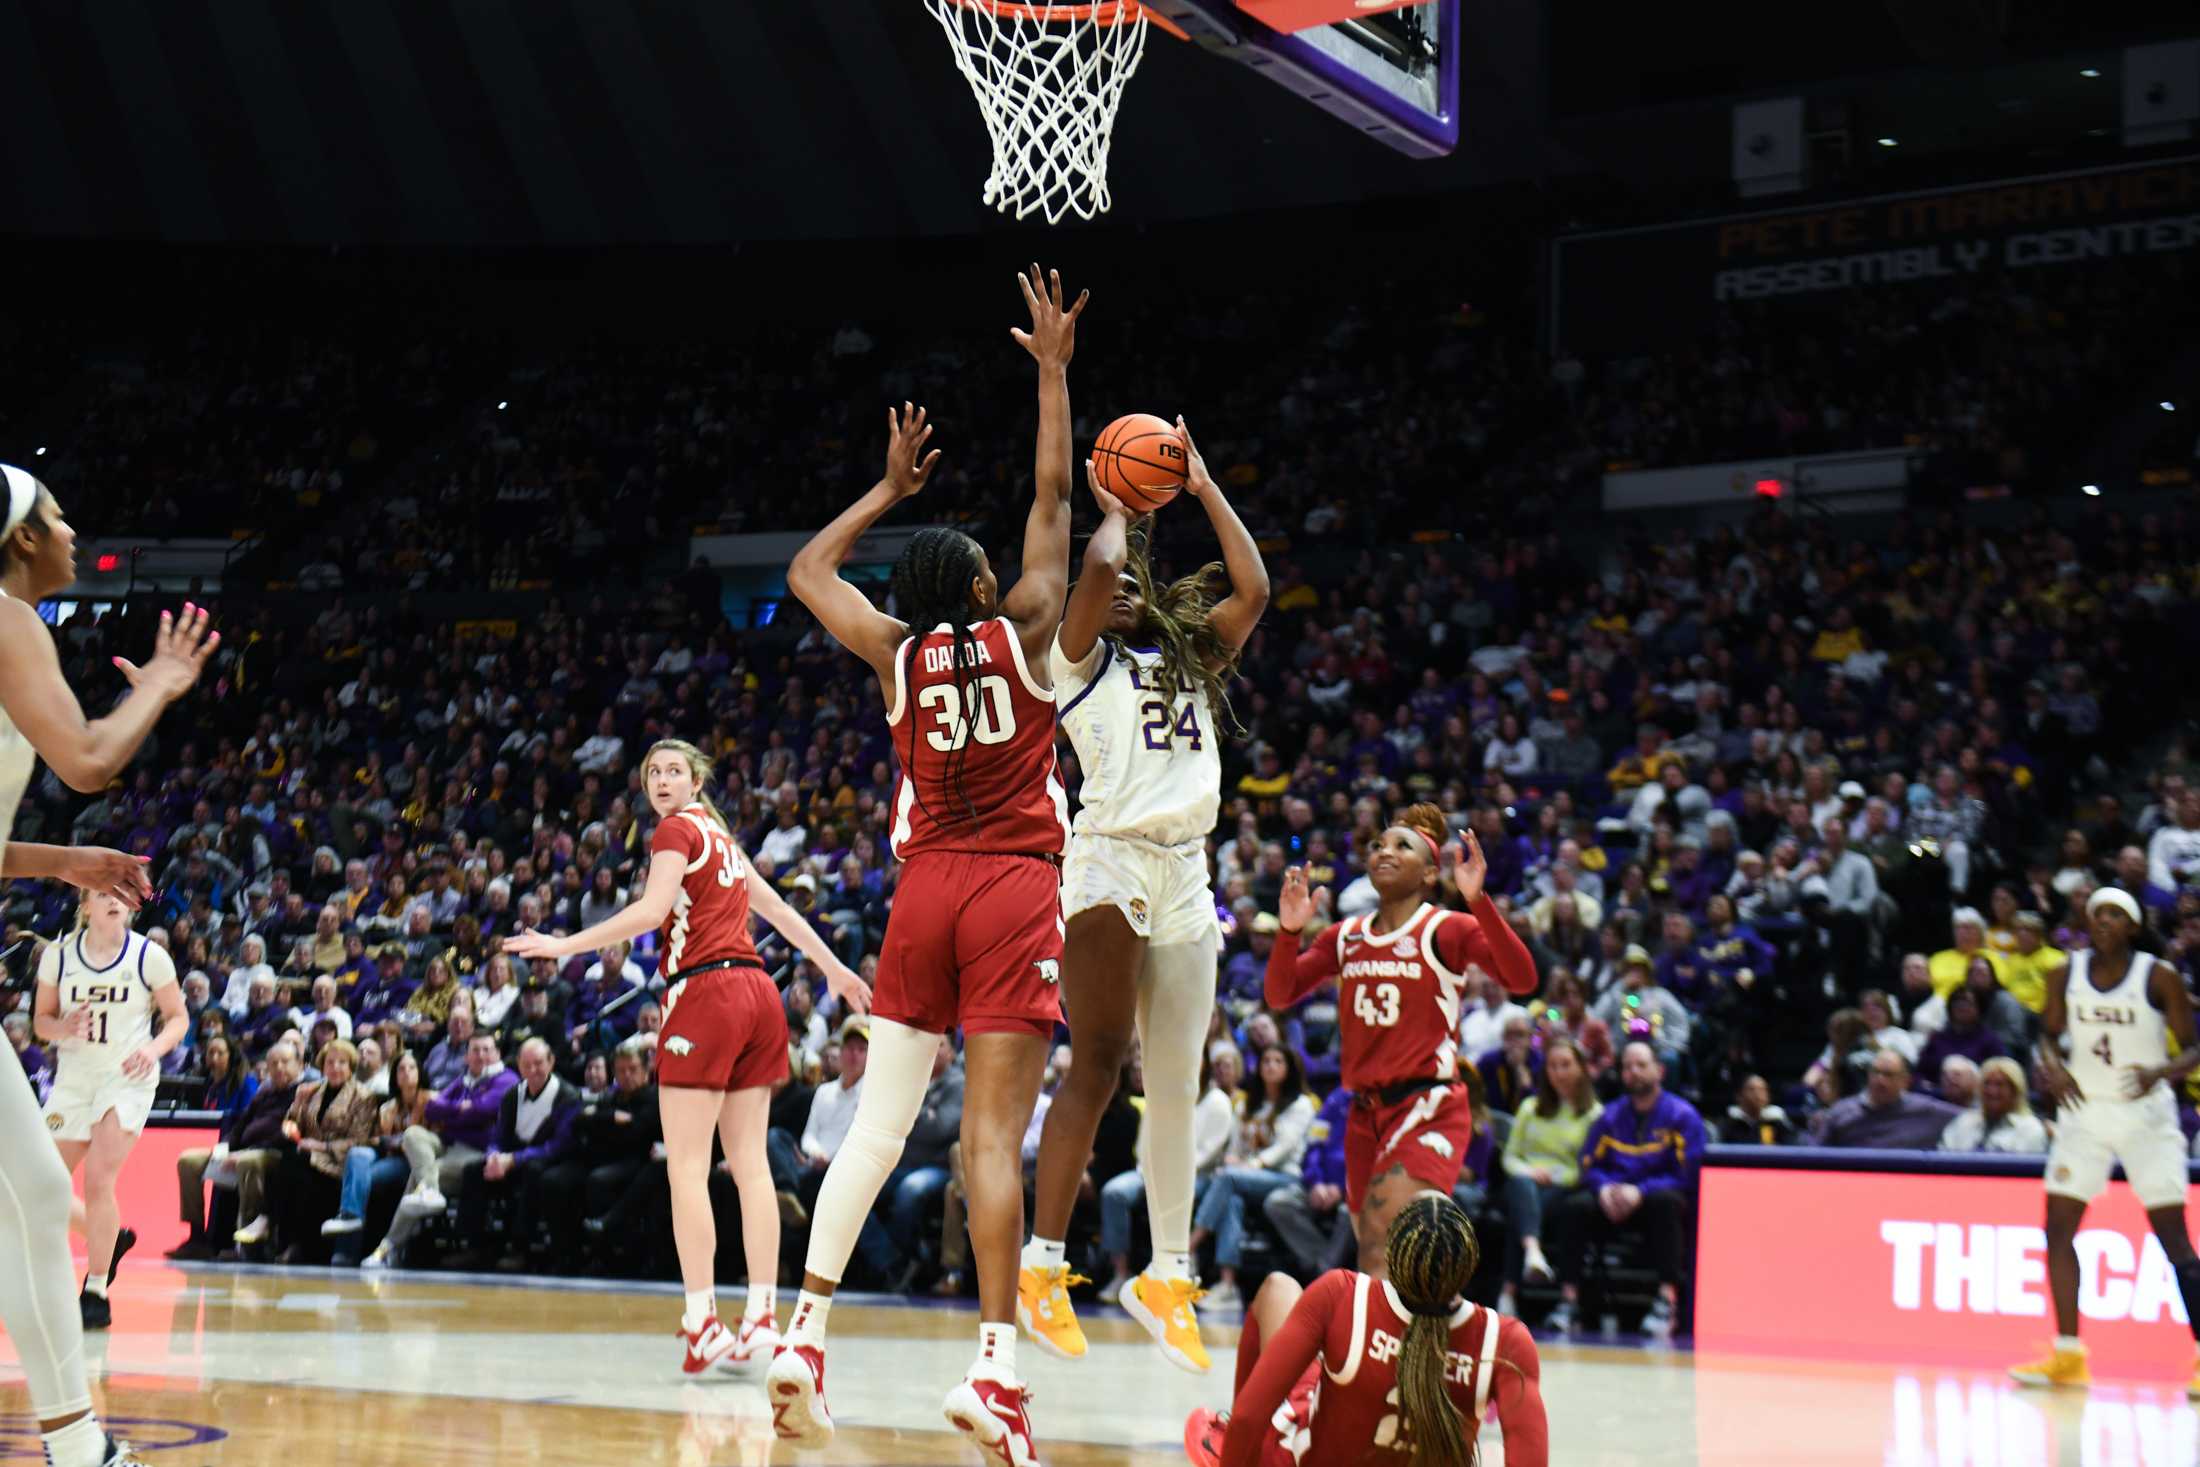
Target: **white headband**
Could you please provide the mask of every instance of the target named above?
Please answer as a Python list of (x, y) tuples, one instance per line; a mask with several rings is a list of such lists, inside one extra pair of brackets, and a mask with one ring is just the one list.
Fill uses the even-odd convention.
[(0, 539), (10, 535), (25, 522), (35, 505), (40, 485), (30, 473), (11, 465), (0, 465), (0, 474), (4, 474), (8, 489), (8, 500), (4, 527), (0, 527)]
[(2134, 923), (2143, 923), (2138, 903), (2125, 891), (2112, 887), (2104, 887), (2095, 891), (2089, 899), (2086, 907), (2087, 917), (2091, 916), (2104, 907), (2113, 907), (2121, 911)]

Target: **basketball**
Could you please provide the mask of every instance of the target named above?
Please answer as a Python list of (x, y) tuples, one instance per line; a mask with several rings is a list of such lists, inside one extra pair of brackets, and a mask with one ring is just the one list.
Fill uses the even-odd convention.
[(1131, 413), (1112, 421), (1097, 436), (1092, 457), (1095, 476), (1101, 488), (1120, 499), (1135, 515), (1158, 510), (1180, 491), (1187, 477), (1187, 455), (1173, 425), (1161, 417), (1145, 413)]

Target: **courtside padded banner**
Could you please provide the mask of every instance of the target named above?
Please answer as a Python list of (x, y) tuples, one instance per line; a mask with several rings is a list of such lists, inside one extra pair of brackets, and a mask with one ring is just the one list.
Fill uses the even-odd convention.
[[(1997, 1369), (2039, 1357), (2055, 1332), (2046, 1285), (2043, 1180), (2021, 1177), (1761, 1170), (1710, 1166), (1702, 1173), (1696, 1348), (1706, 1351)], [(2188, 1379), (2195, 1349), (2171, 1266), (2127, 1185), (2116, 1181), (2089, 1209), (2078, 1235), (2081, 1329), (2099, 1379)]]
[(2135, 166), (2030, 178), (1642, 228), (1559, 237), (1552, 245), (1549, 313), (1553, 352), (1596, 355), (1664, 349), (1696, 339), (1722, 304), (1821, 300), (1830, 292), (2072, 265), (2152, 254), (2200, 250), (2200, 156)]

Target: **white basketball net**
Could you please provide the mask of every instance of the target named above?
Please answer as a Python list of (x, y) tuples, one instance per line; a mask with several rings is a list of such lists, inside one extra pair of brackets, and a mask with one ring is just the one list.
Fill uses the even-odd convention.
[(993, 0), (925, 0), (948, 37), (959, 69), (972, 88), (991, 137), (994, 158), (983, 192), (984, 203), (1020, 219), (1041, 211), (1050, 225), (1071, 211), (1087, 221), (1110, 207), (1107, 166), (1112, 129), (1124, 88), (1143, 55), (1148, 16), (1134, 0), (1108, 0), (1076, 6), (1017, 5)]

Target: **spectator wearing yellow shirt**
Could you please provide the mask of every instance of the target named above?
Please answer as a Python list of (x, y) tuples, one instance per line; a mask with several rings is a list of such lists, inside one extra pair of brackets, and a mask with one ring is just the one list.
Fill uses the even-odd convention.
[(1986, 922), (1976, 908), (1964, 907), (1956, 910), (1952, 919), (1953, 947), (1933, 953), (1928, 961), (1934, 995), (1944, 999), (1953, 989), (1962, 984), (1972, 958), (1982, 955), (1987, 958), (1997, 977), (2006, 981), (2003, 956), (1986, 946)]
[(1866, 646), (1862, 631), (1855, 626), (1852, 614), (1845, 605), (1834, 610), (1826, 627), (1819, 632), (1811, 651), (1811, 657), (1820, 662), (1841, 663), (1852, 655), (1864, 651)]
[(1657, 724), (1646, 723), (1639, 725), (1636, 746), (1608, 771), (1607, 780), (1615, 796), (1635, 791), (1645, 784), (1657, 779), (1666, 763), (1681, 762), (1680, 757), (1666, 750), (1667, 734)]
[(2003, 955), (1999, 975), (2002, 986), (2031, 1013), (2038, 1014), (2044, 1008), (2047, 974), (2067, 965), (2069, 954), (2049, 943), (2045, 919), (2037, 912), (2023, 911), (2016, 914), (2012, 922), (2015, 944), (2014, 951)]

